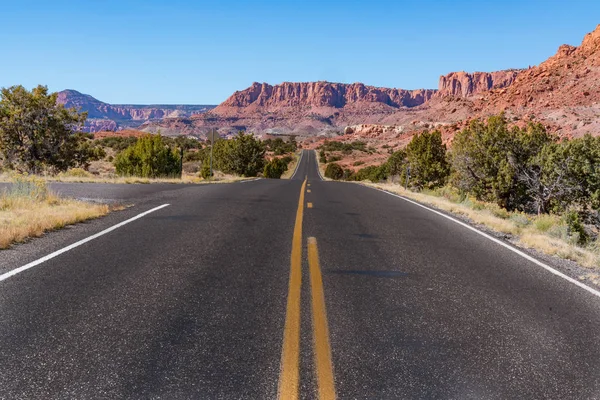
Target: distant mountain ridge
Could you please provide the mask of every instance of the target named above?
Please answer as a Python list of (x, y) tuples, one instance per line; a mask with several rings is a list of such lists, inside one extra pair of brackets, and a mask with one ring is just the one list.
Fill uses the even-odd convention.
[(103, 102), (95, 98), (90, 95), (81, 93), (75, 90), (64, 90), (58, 93), (57, 101), (69, 108), (74, 108), (88, 113), (88, 118), (84, 130), (88, 132), (109, 131), (113, 131), (131, 128), (136, 128), (146, 122), (161, 120), (167, 118), (183, 118), (202, 113), (214, 108), (214, 105), (139, 105), (111, 104)]

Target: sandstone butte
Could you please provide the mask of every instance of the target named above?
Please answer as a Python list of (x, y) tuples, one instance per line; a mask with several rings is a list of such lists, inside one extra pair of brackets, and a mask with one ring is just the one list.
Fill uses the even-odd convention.
[[(215, 126), (223, 136), (242, 129), (260, 134), (279, 133), (294, 133), (315, 141), (310, 137), (339, 135), (348, 126), (354, 127), (351, 134), (339, 136), (339, 140), (353, 140), (363, 135), (370, 140), (385, 143), (405, 143), (416, 132), (426, 129), (440, 128), (448, 140), (471, 119), (503, 112), (512, 120), (523, 121), (531, 119), (542, 122), (552, 130), (567, 136), (580, 136), (586, 133), (598, 134), (600, 130), (600, 89), (600, 25), (591, 33), (587, 34), (579, 47), (562, 45), (554, 56), (539, 65), (525, 69), (515, 69), (493, 72), (454, 72), (440, 77), (437, 90), (431, 89), (408, 90), (373, 87), (358, 83), (348, 84), (324, 82), (285, 83), (274, 85), (255, 83), (245, 90), (236, 92), (214, 109), (192, 115), (165, 114), (162, 118), (156, 111), (139, 111), (146, 120), (138, 129), (149, 132), (161, 132), (168, 135), (187, 134), (201, 136)], [(110, 120), (110, 112), (122, 115), (122, 110), (107, 108), (102, 103), (93, 109), (104, 113), (104, 121)], [(127, 118), (137, 118), (138, 111), (128, 112)]]

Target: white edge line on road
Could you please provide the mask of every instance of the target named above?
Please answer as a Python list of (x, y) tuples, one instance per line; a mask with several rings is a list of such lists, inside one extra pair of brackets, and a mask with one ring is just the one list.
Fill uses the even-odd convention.
[(302, 160), (304, 154), (304, 150), (302, 150), (301, 154), (300, 159), (299, 159), (294, 172), (292, 176), (288, 179), (292, 180), (295, 176), (298, 170)]
[(0, 282), (5, 280), (19, 273), (29, 269), (58, 256), (73, 249), (123, 226), (127, 224), (143, 217), (153, 212), (166, 207), (170, 204), (164, 204), (137, 215), (127, 220), (121, 222), (95, 234), (56, 251), (41, 258), (22, 266), (0, 275)]
[(315, 160), (317, 171), (319, 176), (322, 181), (326, 181), (325, 180), (321, 174), (319, 164), (317, 157), (317, 152), (318, 151), (314, 150)]
[(259, 177), (257, 178), (246, 180), (239, 181), (238, 183), (244, 183), (256, 181), (262, 179)]
[(381, 189), (375, 188), (375, 189), (392, 196), (396, 197), (413, 204), (430, 211), (456, 223), (490, 240), (517, 254), (543, 268), (555, 275), (560, 277), (572, 283), (594, 295), (600, 298), (600, 291), (596, 290), (569, 276), (557, 270), (514, 247), (496, 238), (461, 221), (436, 210), (423, 205), (417, 202), (391, 192)]

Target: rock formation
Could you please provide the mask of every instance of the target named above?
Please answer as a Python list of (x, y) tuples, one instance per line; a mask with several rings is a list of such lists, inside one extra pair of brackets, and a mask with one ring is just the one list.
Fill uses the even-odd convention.
[(85, 126), (85, 131), (89, 132), (108, 131), (113, 131), (128, 128), (137, 127), (148, 121), (170, 118), (187, 117), (207, 111), (215, 107), (208, 105), (113, 105), (100, 101), (89, 95), (83, 94), (74, 90), (65, 90), (58, 93), (57, 101), (69, 108), (73, 107), (77, 109), (88, 113), (88, 119)]
[(439, 78), (438, 92), (442, 96), (468, 97), (497, 88), (504, 88), (512, 84), (517, 76), (522, 70), (515, 69), (492, 72), (476, 72), (472, 73), (462, 72), (453, 72)]

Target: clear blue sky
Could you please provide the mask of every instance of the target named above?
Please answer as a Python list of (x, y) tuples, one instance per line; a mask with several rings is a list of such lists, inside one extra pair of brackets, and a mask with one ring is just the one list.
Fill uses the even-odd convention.
[(236, 90), (242, 90), (255, 81), (274, 84), (286, 81), (309, 81), (362, 82), (370, 85), (403, 88), (436, 88), (439, 75), (458, 70), (487, 71), (538, 64), (554, 53), (561, 43), (579, 45), (585, 33), (593, 30), (600, 21), (600, 0), (509, 0), (311, 1), (267, 1), (257, 2), (169, 0), (165, 1), (88, 0), (82, 1), (48, 0), (6, 0), (2, 2), (0, 29), (0, 86), (46, 84), (52, 90), (75, 89), (110, 103), (155, 103), (218, 104)]

